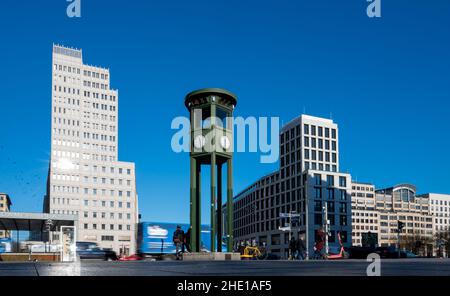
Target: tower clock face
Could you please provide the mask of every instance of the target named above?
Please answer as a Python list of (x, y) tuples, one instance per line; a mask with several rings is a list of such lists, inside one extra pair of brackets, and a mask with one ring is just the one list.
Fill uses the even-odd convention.
[(222, 136), (220, 139), (220, 144), (223, 149), (228, 150), (230, 148), (231, 144), (229, 138), (226, 136)]
[(206, 140), (204, 136), (203, 135), (199, 135), (194, 138), (194, 147), (198, 149), (199, 149), (203, 148), (206, 142)]

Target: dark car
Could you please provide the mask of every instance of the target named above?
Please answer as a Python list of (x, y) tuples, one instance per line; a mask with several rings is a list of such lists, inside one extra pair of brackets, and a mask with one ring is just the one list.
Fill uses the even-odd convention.
[(278, 255), (273, 253), (268, 253), (265, 259), (268, 260), (279, 260), (282, 258)]
[(93, 259), (109, 261), (116, 260), (118, 259), (117, 255), (114, 251), (100, 248), (97, 243), (89, 242), (78, 242), (76, 243), (77, 249), (77, 255), (78, 255), (80, 259)]
[(379, 247), (375, 249), (375, 253), (377, 253), (380, 257), (381, 258), (398, 258), (399, 256), (398, 251), (395, 247), (391, 246), (387, 247)]
[(419, 257), (415, 254), (411, 252), (403, 250), (399, 251), (397, 248), (390, 246), (392, 247), (380, 247), (376, 248), (375, 252), (380, 255), (381, 258), (416, 258)]
[(375, 248), (367, 247), (350, 247), (349, 249), (348, 247), (349, 258), (352, 259), (366, 259), (369, 255), (370, 254), (376, 252), (376, 250)]

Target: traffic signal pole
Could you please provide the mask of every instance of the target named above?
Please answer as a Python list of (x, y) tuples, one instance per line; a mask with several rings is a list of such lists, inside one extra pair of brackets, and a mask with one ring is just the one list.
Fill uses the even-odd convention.
[(398, 253), (398, 257), (399, 259), (401, 255), (400, 246), (400, 234), (405, 225), (404, 223), (398, 220), (397, 223), (397, 235), (398, 233), (397, 240)]

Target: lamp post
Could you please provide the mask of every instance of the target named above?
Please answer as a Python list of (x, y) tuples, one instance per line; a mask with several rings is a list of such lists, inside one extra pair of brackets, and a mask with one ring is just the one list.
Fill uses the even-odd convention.
[(325, 227), (325, 249), (326, 255), (328, 258), (329, 250), (329, 245), (328, 241), (329, 231), (329, 226), (328, 213), (327, 202), (325, 202), (325, 204), (323, 208), (324, 213)]

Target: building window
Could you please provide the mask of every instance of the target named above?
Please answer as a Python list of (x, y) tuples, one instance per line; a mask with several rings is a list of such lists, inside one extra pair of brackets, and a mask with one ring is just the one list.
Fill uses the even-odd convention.
[(330, 187), (334, 186), (334, 176), (332, 175), (327, 175), (327, 185)]
[(322, 193), (321, 188), (315, 188), (315, 198), (318, 199), (322, 199)]
[(321, 185), (322, 182), (321, 178), (321, 174), (314, 174), (315, 185)]
[(103, 235), (105, 236), (101, 236), (101, 240), (104, 241), (114, 241), (114, 236), (109, 236)]

